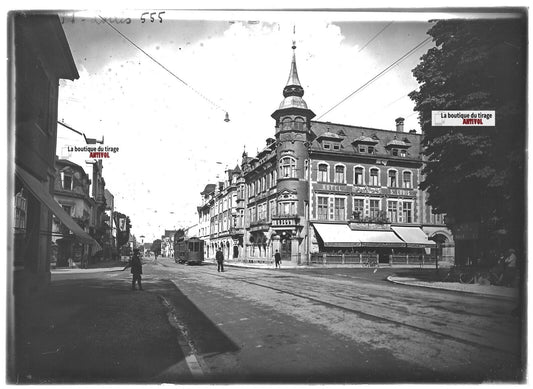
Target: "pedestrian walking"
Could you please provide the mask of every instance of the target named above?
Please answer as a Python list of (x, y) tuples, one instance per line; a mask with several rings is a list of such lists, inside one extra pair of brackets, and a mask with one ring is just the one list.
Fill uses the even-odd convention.
[(140, 255), (138, 249), (133, 249), (133, 255), (131, 259), (128, 264), (124, 267), (123, 271), (129, 267), (131, 268), (132, 280), (132, 290), (136, 290), (135, 284), (138, 283), (139, 290), (143, 290), (141, 282), (142, 266)]
[(217, 271), (220, 272), (224, 272), (224, 268), (223, 264), (224, 260), (224, 255), (220, 247), (219, 247), (216, 252), (216, 256), (215, 256), (217, 263)]
[(276, 252), (274, 256), (275, 262), (275, 266), (276, 268), (281, 267), (281, 256), (278, 250), (276, 250)]

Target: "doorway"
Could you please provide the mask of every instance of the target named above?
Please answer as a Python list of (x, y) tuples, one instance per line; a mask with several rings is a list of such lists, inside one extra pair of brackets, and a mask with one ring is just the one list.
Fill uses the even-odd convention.
[(292, 243), (291, 239), (283, 239), (281, 242), (280, 248), (280, 252), (282, 260), (283, 261), (290, 261), (291, 259), (291, 249)]

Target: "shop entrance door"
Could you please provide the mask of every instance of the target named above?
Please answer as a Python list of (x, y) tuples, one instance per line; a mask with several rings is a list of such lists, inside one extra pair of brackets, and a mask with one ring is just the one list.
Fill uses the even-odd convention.
[(290, 261), (291, 259), (291, 240), (289, 239), (283, 239), (281, 242), (281, 248), (280, 252), (282, 260), (283, 261)]

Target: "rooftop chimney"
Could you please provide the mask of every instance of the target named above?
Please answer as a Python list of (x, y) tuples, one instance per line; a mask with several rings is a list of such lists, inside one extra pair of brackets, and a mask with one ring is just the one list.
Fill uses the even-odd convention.
[(396, 124), (396, 131), (399, 132), (403, 132), (404, 130), (404, 121), (405, 119), (401, 117), (400, 117), (395, 120)]

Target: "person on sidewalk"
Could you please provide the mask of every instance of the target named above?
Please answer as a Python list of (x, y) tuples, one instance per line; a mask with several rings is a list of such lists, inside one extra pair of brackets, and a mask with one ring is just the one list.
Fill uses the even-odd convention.
[(132, 281), (132, 290), (136, 290), (135, 283), (138, 282), (139, 290), (143, 290), (141, 282), (142, 267), (142, 263), (140, 257), (139, 250), (134, 248), (132, 258), (128, 264), (124, 267), (123, 272), (126, 268), (131, 267)]
[(278, 250), (276, 250), (276, 252), (274, 256), (275, 262), (275, 266), (276, 268), (281, 267), (281, 256)]
[(224, 256), (222, 251), (220, 247), (218, 247), (215, 258), (216, 258), (217, 264), (217, 271), (220, 272), (224, 272), (224, 268), (223, 264), (224, 260)]

